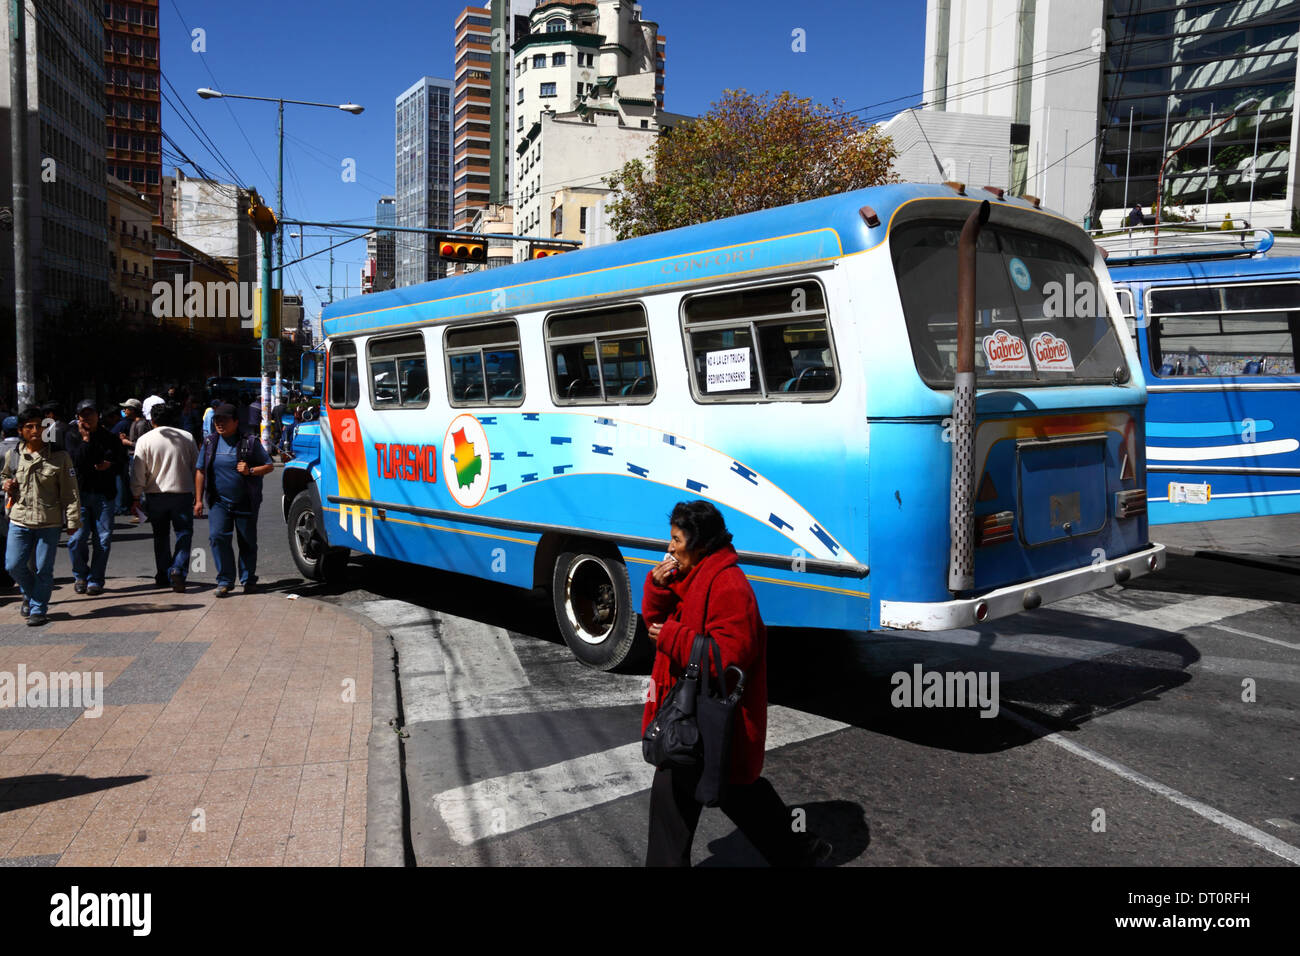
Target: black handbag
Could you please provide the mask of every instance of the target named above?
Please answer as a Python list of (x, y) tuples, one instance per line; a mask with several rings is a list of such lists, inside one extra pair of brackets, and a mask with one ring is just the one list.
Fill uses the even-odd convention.
[(644, 759), (657, 768), (663, 769), (674, 766), (693, 767), (700, 765), (704, 751), (696, 715), (699, 687), (700, 668), (704, 657), (706, 642), (704, 635), (697, 635), (689, 662), (682, 677), (674, 684), (659, 707), (644, 734), (642, 742)]
[[(703, 747), (700, 778), (695, 791), (695, 800), (706, 806), (717, 806), (725, 795), (730, 766), (731, 744), (734, 730), (735, 708), (743, 693), (745, 681), (744, 671), (734, 665), (724, 667), (720, 648), (716, 640), (706, 637), (707, 647), (701, 673), (702, 681), (696, 704), (696, 722)], [(709, 660), (714, 662), (718, 677), (716, 690), (710, 675)], [(733, 672), (737, 676), (734, 688), (728, 693), (728, 678)]]

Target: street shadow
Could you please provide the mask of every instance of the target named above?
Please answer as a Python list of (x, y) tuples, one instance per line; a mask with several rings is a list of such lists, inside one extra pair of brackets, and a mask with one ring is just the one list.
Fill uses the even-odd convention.
[(147, 774), (100, 778), (73, 775), (51, 774), (36, 774), (0, 780), (0, 820), (4, 812), (43, 804), (131, 784), (148, 778)]
[[(143, 614), (200, 609), (205, 606), (200, 603), (183, 603), (175, 602), (143, 603), (129, 602), (122, 604), (110, 605), (88, 609), (75, 615), (66, 614), (63, 616), (80, 618), (87, 617), (93, 619), (125, 617)], [(56, 620), (55, 614), (51, 614), (49, 619)], [(184, 594), (178, 594), (177, 598), (183, 598)]]
[[(834, 800), (797, 807), (806, 812), (806, 832), (827, 840), (832, 846), (831, 856), (818, 866), (831, 867), (846, 865), (864, 854), (872, 841), (864, 807), (851, 801)], [(709, 842), (707, 848), (711, 855), (701, 860), (697, 867), (763, 867), (769, 864), (738, 828), (724, 837)]]

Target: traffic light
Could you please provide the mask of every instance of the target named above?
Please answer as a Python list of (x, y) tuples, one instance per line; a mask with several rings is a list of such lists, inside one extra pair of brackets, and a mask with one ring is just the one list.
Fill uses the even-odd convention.
[(437, 247), (440, 259), (445, 262), (484, 263), (487, 257), (487, 240), (454, 236), (437, 236)]
[[(282, 291), (278, 289), (271, 289), (271, 325), (268, 331), (268, 338), (280, 338), (282, 331)], [(253, 339), (258, 339), (262, 338), (262, 290), (259, 288), (254, 291)]]
[(249, 205), (246, 211), (248, 216), (252, 219), (257, 231), (263, 233), (273, 232), (276, 228), (278, 221), (273, 209), (268, 206), (264, 205), (258, 193), (253, 189), (249, 195)]
[(569, 251), (573, 248), (566, 245), (561, 245), (541, 243), (530, 243), (528, 257), (530, 260), (537, 259), (541, 259)]

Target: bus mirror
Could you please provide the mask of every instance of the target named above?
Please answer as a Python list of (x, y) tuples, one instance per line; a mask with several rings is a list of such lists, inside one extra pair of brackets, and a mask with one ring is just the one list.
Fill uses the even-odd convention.
[(301, 390), (304, 395), (313, 396), (318, 394), (322, 363), (320, 355), (313, 353), (303, 353), (300, 358), (300, 372)]

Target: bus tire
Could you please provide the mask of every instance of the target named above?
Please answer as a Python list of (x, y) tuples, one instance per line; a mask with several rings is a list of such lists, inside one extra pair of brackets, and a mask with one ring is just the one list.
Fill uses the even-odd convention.
[(583, 665), (606, 671), (616, 668), (628, 658), (637, 644), (641, 618), (633, 608), (630, 580), (624, 562), (615, 554), (603, 554), (586, 551), (565, 551), (555, 561), (551, 590), (554, 613), (562, 635), (573, 654)]
[(348, 549), (331, 548), (321, 537), (319, 517), (316, 513), (312, 496), (309, 491), (304, 490), (295, 497), (290, 507), (287, 519), (287, 525), (290, 553), (300, 573), (309, 580), (326, 583), (337, 583), (347, 566)]

